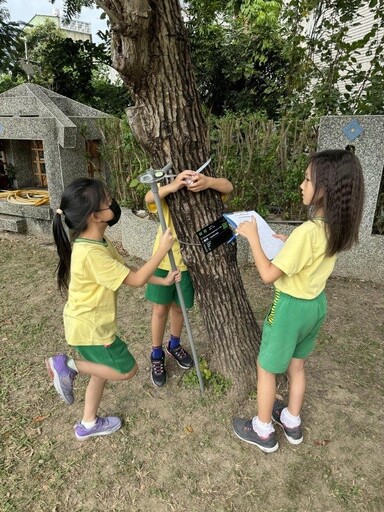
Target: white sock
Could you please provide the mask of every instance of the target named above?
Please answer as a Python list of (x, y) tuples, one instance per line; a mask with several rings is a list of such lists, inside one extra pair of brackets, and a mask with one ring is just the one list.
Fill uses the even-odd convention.
[(73, 358), (68, 357), (67, 360), (67, 366), (72, 369), (78, 373), (79, 373), (74, 360)]
[(95, 420), (94, 420), (90, 422), (86, 422), (83, 420), (82, 419), (81, 423), (86, 429), (90, 429), (95, 426), (96, 422), (96, 417)]
[(274, 426), (273, 428), (272, 422), (266, 423), (261, 422), (258, 417), (259, 416), (257, 416), (252, 419), (252, 425), (253, 429), (259, 436), (263, 438), (267, 438), (271, 433), (275, 431)]
[(300, 415), (298, 416), (294, 416), (289, 412), (287, 407), (285, 407), (282, 411), (280, 417), (281, 422), (287, 427), (289, 428), (293, 428), (297, 427), (301, 424), (301, 420)]

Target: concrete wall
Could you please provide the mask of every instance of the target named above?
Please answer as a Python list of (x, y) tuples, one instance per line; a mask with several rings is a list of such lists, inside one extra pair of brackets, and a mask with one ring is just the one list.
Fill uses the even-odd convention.
[[(384, 163), (384, 116), (328, 116), (321, 119), (318, 142), (318, 150), (344, 148), (349, 144), (355, 145), (355, 152), (363, 167), (365, 186), (365, 201), (362, 222), (360, 230), (360, 244), (350, 251), (341, 254), (338, 260), (335, 273), (340, 276), (351, 277), (379, 282), (384, 282), (384, 235), (372, 235), (374, 216), (377, 204)], [(348, 138), (350, 122), (357, 122), (362, 133), (353, 139), (358, 132), (354, 128), (355, 136), (352, 132)]]

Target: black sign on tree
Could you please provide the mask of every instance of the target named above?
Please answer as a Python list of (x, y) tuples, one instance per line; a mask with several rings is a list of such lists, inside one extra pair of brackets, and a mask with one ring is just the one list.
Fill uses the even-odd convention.
[(229, 242), (233, 236), (233, 232), (225, 218), (222, 216), (212, 223), (206, 226), (197, 232), (200, 241), (202, 246), (205, 253), (208, 253), (215, 249), (224, 243)]

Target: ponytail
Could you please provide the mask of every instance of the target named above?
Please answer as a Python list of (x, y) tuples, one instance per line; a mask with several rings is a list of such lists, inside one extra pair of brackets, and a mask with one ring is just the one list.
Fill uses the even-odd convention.
[[(59, 260), (56, 271), (58, 287), (61, 293), (68, 291), (70, 277), (71, 249), (71, 241), (79, 236), (86, 228), (88, 216), (93, 212), (98, 211), (101, 203), (107, 199), (107, 193), (104, 184), (99, 180), (88, 178), (80, 178), (73, 181), (64, 191), (61, 199), (60, 208), (57, 210), (53, 220), (53, 234), (56, 245)], [(62, 220), (63, 216), (66, 224), (70, 231), (71, 239), (69, 239)]]
[(70, 243), (62, 221), (62, 215), (58, 211), (53, 218), (53, 234), (59, 258), (59, 261), (56, 269), (57, 275), (57, 281), (58, 287), (61, 293), (65, 293), (68, 289), (70, 271), (71, 249), (71, 245)]

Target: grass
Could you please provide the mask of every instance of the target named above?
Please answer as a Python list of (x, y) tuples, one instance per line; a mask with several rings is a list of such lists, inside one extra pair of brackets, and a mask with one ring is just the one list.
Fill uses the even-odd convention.
[[(0, 238), (0, 340), (2, 347), (0, 380), (1, 443), (0, 462), (0, 512), (58, 512), (66, 510), (77, 512), (182, 512), (253, 512), (266, 509), (288, 512), (384, 511), (384, 465), (381, 454), (384, 438), (382, 426), (384, 307), (381, 286), (344, 279), (330, 279), (328, 286), (329, 316), (319, 339), (317, 350), (307, 363), (308, 387), (303, 411), (304, 443), (297, 447), (289, 445), (278, 429), (280, 448), (275, 454), (265, 455), (256, 448), (241, 442), (231, 432), (232, 415), (252, 416), (255, 412), (255, 393), (251, 390), (247, 401), (239, 403), (226, 397), (227, 380), (209, 371), (209, 346), (197, 307), (191, 313), (191, 323), (199, 355), (204, 361), (203, 371), (207, 384), (204, 396), (200, 395), (197, 379), (193, 372), (182, 372), (173, 361), (167, 361), (169, 380), (163, 390), (154, 389), (149, 378), (150, 305), (145, 301), (142, 290), (123, 289), (119, 301), (119, 326), (140, 366), (140, 373), (129, 383), (108, 383), (101, 405), (101, 413), (121, 415), (124, 427), (114, 435), (79, 443), (73, 435), (72, 425), (81, 417), (86, 378), (78, 378), (75, 385), (76, 400), (74, 406), (66, 406), (49, 386), (43, 359), (57, 351), (68, 351), (63, 335), (62, 316), (63, 300), (57, 292), (54, 277), (56, 258), (51, 246), (32, 238), (2, 234)], [(243, 277), (252, 306), (259, 321), (268, 309), (273, 291), (260, 283), (253, 268), (243, 268)], [(285, 387), (279, 391), (285, 396)]]

